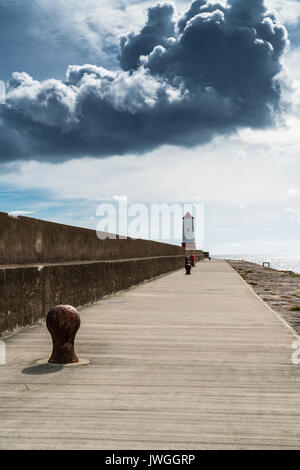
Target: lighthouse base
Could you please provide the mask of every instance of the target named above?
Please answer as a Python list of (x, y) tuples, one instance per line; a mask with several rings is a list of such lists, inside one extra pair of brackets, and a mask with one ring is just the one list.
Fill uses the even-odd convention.
[(183, 242), (182, 245), (182, 247), (186, 249), (187, 250), (196, 250), (196, 243), (194, 242)]

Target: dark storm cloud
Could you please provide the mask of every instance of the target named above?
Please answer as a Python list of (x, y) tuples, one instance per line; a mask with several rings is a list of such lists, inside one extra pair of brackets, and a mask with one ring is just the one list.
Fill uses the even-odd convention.
[(121, 40), (120, 61), (123, 71), (113, 72), (94, 65), (69, 66), (65, 82), (52, 79), (40, 82), (35, 80), (25, 73), (14, 73), (9, 83), (6, 104), (0, 107), (0, 129), (1, 161), (29, 158), (36, 158), (56, 161), (76, 157), (92, 155), (101, 157), (132, 152), (141, 153), (164, 144), (191, 146), (206, 142), (218, 134), (229, 133), (246, 126), (262, 128), (271, 124), (280, 102), (280, 87), (276, 77), (281, 68), (279, 60), (287, 44), (287, 33), (274, 14), (267, 12), (262, 0), (231, 0), (226, 8), (218, 3), (213, 4), (196, 0), (180, 19), (172, 5), (166, 3), (150, 8), (145, 26), (137, 34), (130, 34)]
[(169, 42), (169, 38), (174, 37), (175, 33), (175, 25), (174, 16), (175, 10), (173, 5), (165, 3), (167, 4), (159, 4), (153, 7), (150, 7), (148, 11), (148, 18), (146, 24), (137, 35), (133, 33), (128, 36), (121, 39), (121, 48), (120, 61), (121, 67), (125, 70), (136, 69), (139, 64), (139, 60), (140, 56), (150, 54), (154, 47), (159, 45), (168, 47)]

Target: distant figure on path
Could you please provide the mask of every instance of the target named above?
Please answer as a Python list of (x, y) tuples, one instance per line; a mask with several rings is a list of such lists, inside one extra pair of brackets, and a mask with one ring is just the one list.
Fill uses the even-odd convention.
[(190, 255), (190, 262), (192, 267), (195, 267), (195, 257), (192, 253), (192, 255)]
[(186, 268), (186, 275), (190, 275), (191, 273), (191, 264), (188, 257), (186, 257), (185, 270)]

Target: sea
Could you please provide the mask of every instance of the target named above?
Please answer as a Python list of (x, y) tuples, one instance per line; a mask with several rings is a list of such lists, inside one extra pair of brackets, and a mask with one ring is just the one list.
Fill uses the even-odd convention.
[(225, 259), (242, 260), (252, 262), (261, 265), (265, 262), (269, 262), (271, 268), (279, 270), (290, 271), (300, 274), (300, 255), (283, 255), (279, 256), (267, 255), (242, 255), (244, 254), (236, 255), (229, 254), (225, 255), (212, 255), (213, 258), (221, 259)]

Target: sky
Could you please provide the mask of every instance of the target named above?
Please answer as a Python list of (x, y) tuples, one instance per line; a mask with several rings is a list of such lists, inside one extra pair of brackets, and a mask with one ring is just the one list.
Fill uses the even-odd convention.
[(103, 202), (117, 204), (121, 197), (127, 196), (128, 204), (201, 203), (205, 209), (197, 228), (198, 246), (216, 254), (300, 254), (300, 153), (300, 27), (300, 0), (236, 0), (209, 2), (203, 0), (166, 2), (109, 0), (42, 0), (0, 0), (0, 78), (6, 85), (6, 99), (0, 86), (0, 179), (1, 211), (95, 229), (99, 220), (97, 209)]

